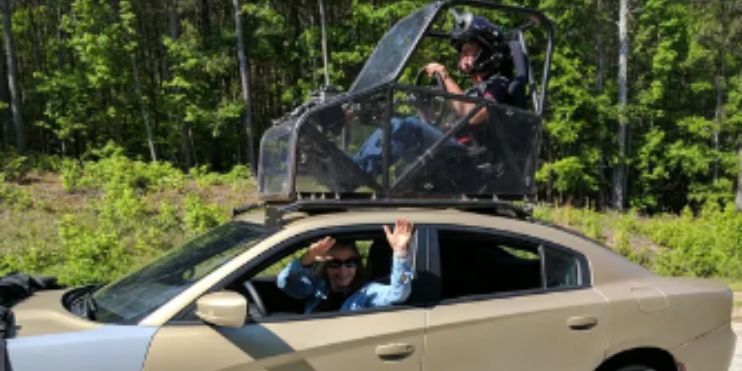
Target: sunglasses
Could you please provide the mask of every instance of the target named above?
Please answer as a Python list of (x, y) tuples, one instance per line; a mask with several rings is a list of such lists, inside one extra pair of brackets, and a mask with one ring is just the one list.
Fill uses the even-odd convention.
[(342, 267), (340, 266), (344, 266), (347, 268), (354, 268), (359, 264), (360, 260), (359, 258), (355, 257), (344, 260), (339, 260), (337, 259), (331, 260), (326, 263), (327, 267), (335, 269)]

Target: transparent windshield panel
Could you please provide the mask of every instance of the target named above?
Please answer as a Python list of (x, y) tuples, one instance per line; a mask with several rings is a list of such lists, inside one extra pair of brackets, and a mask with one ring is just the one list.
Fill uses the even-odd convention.
[(349, 92), (358, 92), (374, 86), (378, 86), (393, 79), (402, 68), (405, 61), (415, 47), (415, 43), (424, 31), (431, 19), (435, 14), (439, 5), (434, 3), (399, 21), (380, 41), (373, 53), (367, 61)]
[(241, 222), (233, 222), (221, 226), (171, 252), (143, 268), (96, 291), (93, 295), (97, 308), (94, 319), (101, 322), (124, 324), (134, 324), (145, 317), (199, 280), (239, 254), (247, 250), (267, 235), (263, 226)]
[(290, 140), (294, 130), (295, 120), (292, 120), (281, 125), (275, 126), (266, 131), (261, 141), (258, 174), (259, 192), (262, 198), (267, 199), (286, 198), (292, 190), (291, 168), (290, 163), (290, 156), (293, 150), (290, 145)]
[[(381, 175), (381, 147), (370, 138), (380, 138), (389, 110), (388, 95), (387, 90), (326, 107), (309, 115), (300, 130), (298, 144), (296, 192), (308, 192), (375, 193), (380, 191), (382, 182)], [(373, 158), (364, 162), (359, 162), (356, 157), (364, 151), (373, 151)], [(364, 147), (367, 143), (373, 147)]]
[(394, 93), (395, 106), (391, 121), (391, 156), (388, 169), (390, 177), (389, 192), (399, 196), (410, 196), (424, 194), (440, 196), (467, 194), (478, 195), (494, 194), (503, 197), (513, 197), (534, 193), (533, 183), (540, 122), (535, 114), (506, 105), (497, 104), (489, 100), (462, 96), (449, 97), (430, 89), (401, 88)]
[[(330, 106), (314, 112), (300, 125), (296, 190), (300, 193), (378, 193), (390, 196), (417, 197), (445, 197), (466, 194), (495, 194), (502, 197), (516, 197), (534, 193), (533, 180), (540, 123), (538, 115), (509, 106), (497, 104), (489, 100), (462, 96), (450, 96), (434, 89), (414, 87), (400, 87), (391, 94), (385, 91)], [(389, 96), (394, 104), (389, 108)]]

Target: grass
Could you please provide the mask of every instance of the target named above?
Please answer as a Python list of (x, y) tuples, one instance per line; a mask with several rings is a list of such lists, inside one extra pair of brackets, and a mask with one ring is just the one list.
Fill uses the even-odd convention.
[[(728, 285), (732, 291), (740, 293), (742, 293), (742, 280), (727, 279), (721, 280)], [(738, 302), (737, 305), (741, 305), (742, 307), (742, 302)]]

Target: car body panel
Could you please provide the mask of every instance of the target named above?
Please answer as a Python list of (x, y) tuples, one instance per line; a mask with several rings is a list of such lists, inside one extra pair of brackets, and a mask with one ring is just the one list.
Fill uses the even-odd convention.
[[(489, 370), (493, 368), (518, 371), (546, 369), (551, 370), (586, 370), (595, 368), (603, 359), (608, 339), (608, 303), (600, 293), (589, 288), (550, 293), (524, 294), (510, 297), (492, 298), (453, 304), (444, 304), (431, 309), (429, 317), (429, 330), (426, 342), (425, 370), (452, 370), (465, 364), (467, 370)], [(594, 319), (597, 323), (594, 327), (580, 330), (571, 329), (567, 322), (580, 318)]]
[(689, 370), (720, 371), (726, 371), (730, 369), (730, 365), (735, 348), (736, 336), (732, 328), (730, 323), (726, 323), (672, 350), (672, 353), (676, 360), (680, 362)]
[(66, 291), (62, 290), (52, 290), (39, 292), (18, 304), (13, 308), (16, 318), (16, 323), (20, 325), (17, 329), (17, 337), (21, 337), (50, 334), (59, 333), (74, 333), (74, 332), (94, 329), (101, 326), (101, 324), (81, 318), (71, 313), (64, 308), (62, 304), (62, 297)]
[[(325, 371), (330, 370), (382, 370), (397, 371), (420, 370), (422, 354), (424, 350), (425, 314), (423, 309), (412, 308), (400, 310), (377, 311), (329, 316), (312, 316), (277, 322), (250, 323), (241, 328), (222, 328), (203, 325), (168, 325), (162, 328), (155, 337), (144, 370), (148, 371), (178, 369), (182, 371), (241, 370), (271, 370), (280, 369)], [(384, 361), (376, 354), (380, 347), (390, 347), (403, 346), (402, 352), (408, 354), (397, 360)]]
[[(597, 287), (611, 302), (611, 337), (608, 355), (616, 354), (628, 349), (646, 347), (652, 347), (669, 350), (677, 348), (682, 344), (724, 324), (729, 328), (731, 320), (732, 292), (722, 284), (708, 280), (677, 278), (655, 277), (641, 280), (631, 279)], [(651, 292), (661, 293), (661, 297), (652, 299), (667, 305), (650, 304), (657, 310), (649, 311), (642, 307), (642, 300), (648, 300), (646, 295)], [(636, 297), (639, 289), (642, 296)]]
[(12, 371), (38, 371), (45, 370), (68, 371), (138, 371), (142, 368), (151, 340), (157, 328), (140, 326), (119, 326), (107, 325), (88, 330), (47, 335), (21, 337), (7, 340), (8, 357)]

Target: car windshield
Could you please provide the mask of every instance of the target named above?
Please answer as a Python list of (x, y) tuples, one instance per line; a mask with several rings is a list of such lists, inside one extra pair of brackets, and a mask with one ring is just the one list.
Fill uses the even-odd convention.
[(401, 69), (415, 46), (416, 42), (425, 30), (441, 4), (433, 3), (401, 20), (390, 29), (380, 41), (351, 88), (349, 92), (357, 92), (391, 81)]
[(134, 324), (189, 287), (194, 283), (227, 262), (232, 258), (252, 247), (267, 235), (265, 226), (243, 222), (232, 222), (221, 226), (191, 241), (181, 248), (172, 251), (141, 269), (107, 285), (96, 291), (92, 296), (96, 309), (94, 314), (97, 321), (109, 323)]

